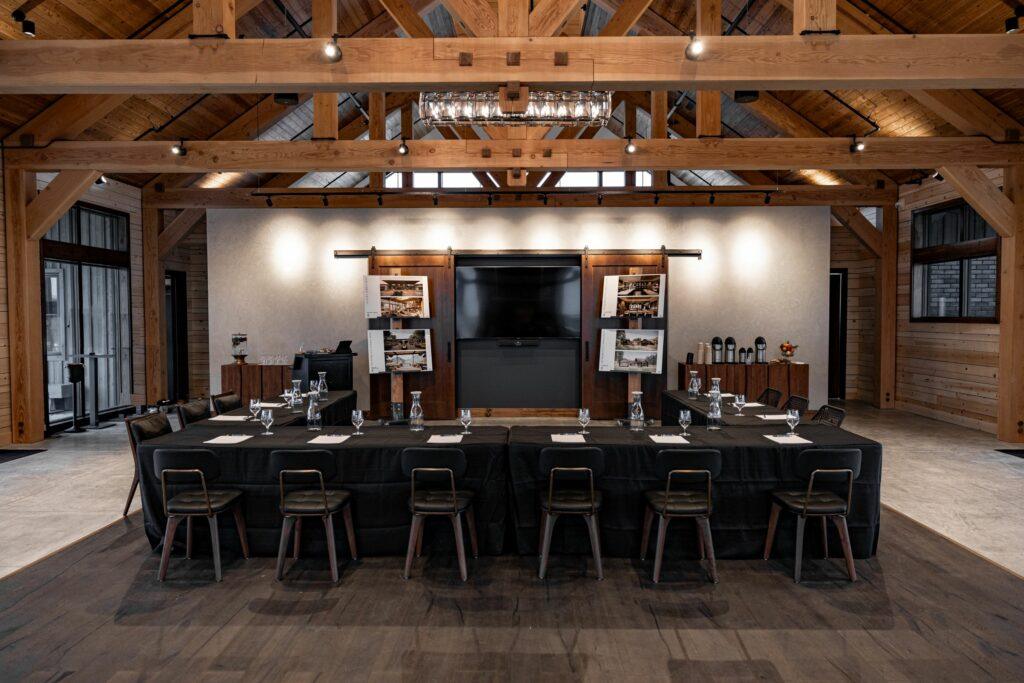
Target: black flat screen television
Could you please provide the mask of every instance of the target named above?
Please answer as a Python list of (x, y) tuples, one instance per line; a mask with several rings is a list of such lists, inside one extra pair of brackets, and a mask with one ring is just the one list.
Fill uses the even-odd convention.
[(456, 332), (459, 339), (488, 338), (579, 338), (581, 326), (580, 307), (581, 286), (580, 281), (581, 274), (579, 266), (458, 266), (456, 270)]

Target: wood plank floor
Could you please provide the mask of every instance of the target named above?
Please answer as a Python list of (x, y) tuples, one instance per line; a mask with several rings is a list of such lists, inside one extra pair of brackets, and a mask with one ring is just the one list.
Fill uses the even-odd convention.
[(791, 562), (721, 561), (719, 586), (710, 586), (695, 563), (667, 563), (661, 586), (649, 583), (649, 564), (626, 560), (607, 561), (605, 582), (597, 582), (585, 557), (553, 558), (548, 582), (537, 581), (535, 558), (501, 557), (471, 561), (469, 584), (458, 582), (453, 558), (437, 554), (418, 560), (412, 580), (401, 579), (401, 558), (374, 558), (344, 567), (339, 586), (329, 584), (325, 558), (301, 559), (282, 584), (273, 581), (273, 560), (227, 558), (223, 583), (213, 584), (210, 558), (173, 558), (167, 584), (155, 582), (158, 557), (149, 551), (136, 514), (0, 582), (0, 680), (296, 680), (527, 680), (607, 679), (624, 680), (1024, 680), (1024, 581), (893, 512), (884, 511), (879, 557), (858, 563), (859, 582), (846, 583), (840, 561), (806, 560), (805, 585), (791, 582)]

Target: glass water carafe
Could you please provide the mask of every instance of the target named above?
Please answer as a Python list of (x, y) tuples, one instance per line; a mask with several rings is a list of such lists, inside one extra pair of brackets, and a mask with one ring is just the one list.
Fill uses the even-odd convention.
[(697, 398), (700, 391), (700, 381), (697, 371), (689, 371), (690, 376), (688, 388), (688, 398)]
[(420, 431), (424, 430), (424, 412), (421, 403), (421, 396), (422, 392), (418, 391), (411, 392), (412, 402), (409, 412), (409, 425), (411, 431)]
[(721, 393), (720, 378), (711, 378), (711, 386), (708, 393), (709, 397), (713, 399), (715, 398), (719, 399), (720, 404)]
[(309, 397), (309, 401), (306, 413), (306, 421), (307, 429), (311, 431), (320, 431), (322, 428), (322, 419), (320, 411), (317, 406), (318, 402), (318, 396), (315, 392), (310, 392)]
[(291, 397), (289, 403), (293, 413), (301, 413), (302, 397), (301, 380), (294, 380), (293, 378), (292, 382)]
[(642, 392), (635, 390), (632, 394), (632, 399), (629, 416), (630, 428), (633, 431), (642, 431), (645, 426), (645, 417), (642, 402)]
[(707, 417), (707, 429), (714, 431), (720, 430), (722, 421), (722, 400), (719, 394), (711, 395)]
[(319, 371), (316, 386), (318, 393), (321, 398), (326, 398), (328, 391), (328, 387), (326, 377), (326, 371)]

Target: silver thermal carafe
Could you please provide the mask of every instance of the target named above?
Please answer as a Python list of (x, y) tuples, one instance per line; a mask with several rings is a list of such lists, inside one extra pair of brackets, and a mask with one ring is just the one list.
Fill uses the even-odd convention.
[(755, 341), (756, 354), (755, 359), (755, 363), (766, 363), (767, 361), (766, 340), (762, 337), (758, 336)]
[(752, 347), (748, 347), (746, 351), (746, 364), (751, 365), (754, 363), (755, 355), (754, 349)]
[(725, 362), (731, 364), (736, 362), (736, 343), (734, 337), (727, 337), (725, 341)]
[(712, 357), (712, 363), (719, 364), (723, 362), (723, 340), (719, 337), (715, 336), (711, 341)]
[(741, 347), (738, 351), (738, 362), (745, 365), (747, 357), (747, 352), (745, 348)]

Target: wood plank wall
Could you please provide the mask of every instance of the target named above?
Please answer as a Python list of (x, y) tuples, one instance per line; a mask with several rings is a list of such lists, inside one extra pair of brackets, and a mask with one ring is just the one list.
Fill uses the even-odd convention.
[[(12, 438), (11, 389), (9, 343), (7, 280), (6, 231), (5, 227), (0, 229), (0, 446), (9, 444)], [(0, 226), (5, 226), (4, 182), (0, 182)]]
[(845, 226), (832, 226), (831, 231), (831, 267), (848, 269), (847, 339), (846, 368), (846, 400), (874, 401), (877, 383), (876, 379), (875, 358), (876, 351), (875, 330), (876, 293), (875, 282), (878, 261)]
[[(165, 269), (185, 272), (186, 281), (189, 377), (189, 393), (191, 397), (210, 396), (209, 360), (208, 285), (207, 252), (205, 218), (201, 220), (192, 230), (164, 259)], [(167, 221), (173, 220), (173, 215), (169, 212)]]

